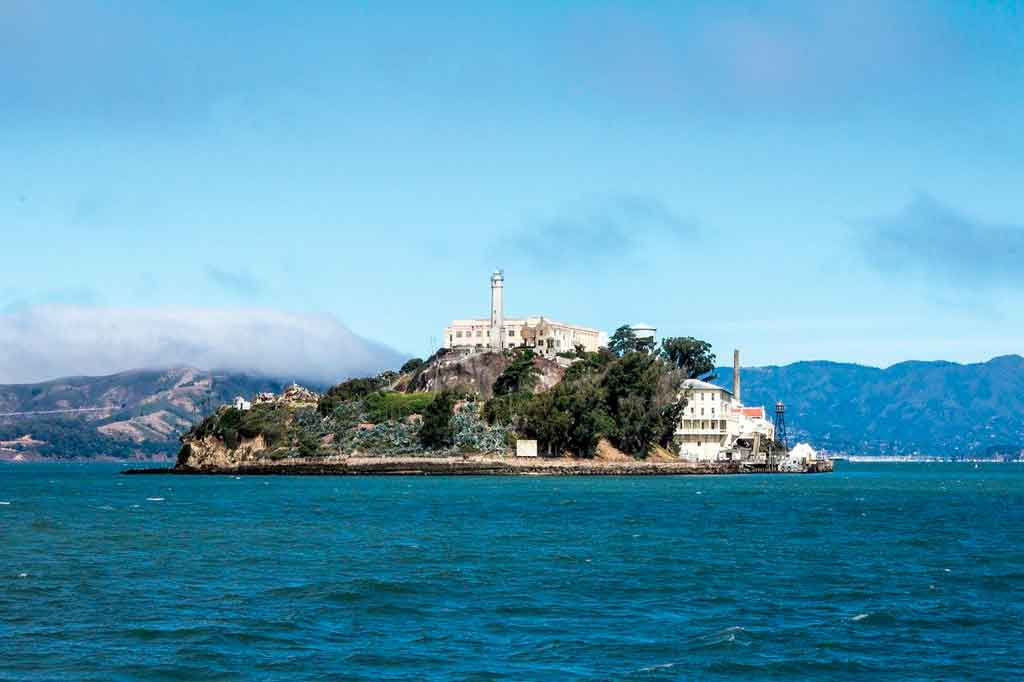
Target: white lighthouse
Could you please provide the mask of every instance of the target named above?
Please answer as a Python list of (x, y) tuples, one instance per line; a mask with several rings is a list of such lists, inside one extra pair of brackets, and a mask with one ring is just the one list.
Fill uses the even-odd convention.
[(491, 296), (490, 335), (490, 346), (492, 350), (500, 352), (504, 347), (504, 334), (503, 285), (504, 279), (502, 269), (496, 269), (491, 277)]

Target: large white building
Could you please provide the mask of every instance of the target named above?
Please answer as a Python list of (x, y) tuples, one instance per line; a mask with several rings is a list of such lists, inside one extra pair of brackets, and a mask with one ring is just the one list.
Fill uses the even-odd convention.
[(489, 319), (470, 319), (454, 320), (444, 331), (444, 347), (450, 349), (464, 349), (500, 351), (517, 347), (528, 347), (543, 355), (554, 356), (561, 352), (572, 351), (578, 344), (590, 353), (608, 344), (607, 333), (595, 329), (562, 323), (542, 316), (522, 318), (504, 318), (503, 291), (504, 278), (502, 270), (496, 270), (491, 277), (491, 302)]
[(768, 420), (764, 406), (752, 407), (744, 406), (740, 400), (739, 359), (737, 350), (734, 356), (734, 387), (733, 392), (710, 383), (694, 379), (686, 380), (683, 385), (682, 396), (686, 401), (675, 435), (681, 458), (699, 461), (714, 461), (739, 458), (741, 451), (757, 450), (759, 444), (774, 440), (775, 426)]

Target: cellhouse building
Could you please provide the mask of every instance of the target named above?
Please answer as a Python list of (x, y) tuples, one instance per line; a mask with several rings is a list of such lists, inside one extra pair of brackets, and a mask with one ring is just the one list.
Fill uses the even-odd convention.
[(582, 346), (585, 351), (592, 352), (608, 343), (607, 333), (595, 329), (558, 322), (544, 316), (537, 316), (522, 318), (506, 318), (504, 314), (504, 272), (498, 268), (491, 276), (490, 317), (486, 319), (455, 319), (444, 331), (444, 347), (449, 349), (499, 352), (508, 349), (520, 347), (530, 348), (543, 355), (551, 357), (561, 352), (571, 351), (577, 346)]

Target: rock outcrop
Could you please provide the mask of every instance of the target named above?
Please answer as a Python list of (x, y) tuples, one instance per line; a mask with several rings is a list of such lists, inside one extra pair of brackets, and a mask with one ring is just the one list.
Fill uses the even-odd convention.
[[(452, 351), (437, 354), (397, 387), (405, 392), (426, 391), (436, 391), (462, 388), (476, 393), (485, 399), (492, 397), (494, 382), (511, 363), (511, 358), (508, 354), (489, 351), (467, 353)], [(566, 370), (555, 361), (536, 355), (533, 364), (539, 371), (538, 379), (534, 389), (535, 393), (546, 390), (560, 382)]]
[(269, 448), (264, 436), (260, 435), (250, 439), (242, 438), (235, 449), (231, 449), (221, 440), (212, 436), (187, 439), (178, 456), (176, 466), (200, 470), (221, 470), (263, 463)]

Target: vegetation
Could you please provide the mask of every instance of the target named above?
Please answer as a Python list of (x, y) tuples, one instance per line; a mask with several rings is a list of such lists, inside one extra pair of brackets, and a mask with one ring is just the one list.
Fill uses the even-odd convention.
[(711, 381), (717, 377), (714, 373), (716, 357), (711, 350), (711, 346), (708, 342), (689, 337), (672, 337), (662, 340), (661, 351), (662, 357), (671, 364), (685, 373), (688, 378), (701, 378)]
[(493, 392), (496, 397), (530, 390), (535, 385), (540, 372), (534, 363), (535, 355), (533, 350), (528, 348), (521, 348), (513, 351), (513, 359), (511, 363), (497, 378), (493, 386)]
[(284, 442), (288, 431), (288, 411), (285, 406), (273, 404), (259, 404), (246, 411), (241, 411), (233, 407), (224, 408), (206, 418), (192, 429), (192, 434), (198, 438), (212, 436), (223, 441), (229, 449), (234, 450), (239, 446), (241, 439), (252, 439), (262, 436), (268, 445), (273, 447)]
[(520, 392), (495, 397), (485, 406), (484, 415), (491, 422), (512, 423), (525, 435), (537, 439), (542, 452), (552, 456), (568, 452), (580, 456), (592, 456), (600, 437), (606, 437), (620, 450), (636, 456), (645, 456), (652, 445), (670, 445), (683, 406), (678, 396), (686, 373), (668, 360), (667, 355), (651, 353), (651, 344), (638, 342), (629, 327), (624, 325), (615, 333), (614, 346), (591, 353), (577, 352), (578, 359), (567, 371), (561, 383), (551, 390), (531, 397)]
[(413, 414), (422, 414), (435, 398), (434, 394), (422, 392), (414, 393), (384, 392), (373, 392), (362, 401), (366, 416), (369, 422), (376, 423), (387, 421), (396, 421), (404, 419)]
[(421, 358), (412, 358), (404, 363), (400, 369), (401, 374), (411, 373), (416, 371), (422, 367), (425, 363)]
[(614, 429), (614, 422), (607, 413), (604, 391), (595, 382), (587, 380), (574, 385), (563, 383), (550, 390), (535, 397), (527, 407), (522, 427), (525, 433), (537, 440), (543, 452), (548, 455), (560, 455), (566, 451), (582, 457), (592, 456), (600, 437)]
[(419, 433), (419, 439), (424, 448), (431, 449), (442, 449), (450, 447), (454, 444), (455, 433), (452, 424), (452, 418), (454, 414), (455, 394), (446, 391), (436, 395), (434, 399), (424, 411), (422, 424)]
[(483, 416), (488, 424), (500, 424), (507, 425), (514, 424), (519, 415), (523, 415), (533, 399), (532, 393), (526, 392), (517, 392), (493, 397), (483, 405)]
[(321, 396), (318, 406), (318, 410), (322, 416), (330, 416), (338, 406), (345, 402), (362, 399), (380, 388), (381, 382), (376, 378), (353, 378), (334, 386)]
[(620, 357), (632, 352), (651, 353), (654, 351), (654, 340), (648, 338), (642, 339), (638, 338), (630, 325), (621, 325), (613, 334), (609, 340), (608, 348), (611, 352)]

